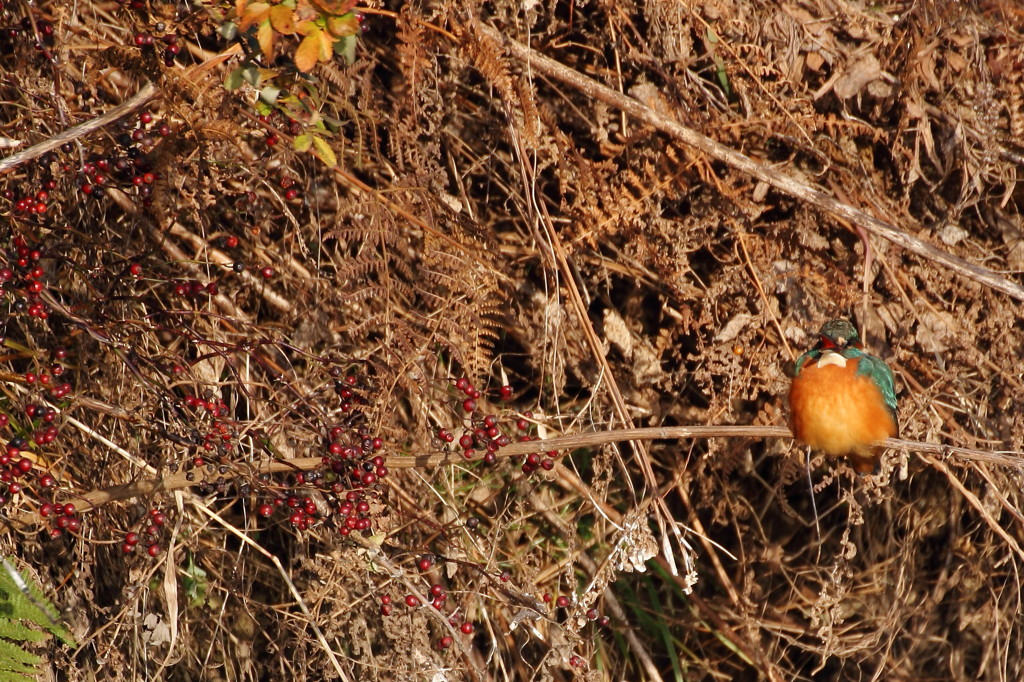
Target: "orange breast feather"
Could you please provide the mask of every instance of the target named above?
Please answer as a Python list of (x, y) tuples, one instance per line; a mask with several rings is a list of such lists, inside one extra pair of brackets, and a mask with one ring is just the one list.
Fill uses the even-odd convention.
[(792, 431), (799, 441), (833, 456), (853, 455), (858, 456), (870, 456), (870, 446), (896, 434), (897, 427), (885, 404), (881, 391), (868, 376), (856, 374), (857, 360), (846, 360), (845, 366), (827, 362), (819, 366), (817, 361), (805, 365), (792, 383), (789, 399)]

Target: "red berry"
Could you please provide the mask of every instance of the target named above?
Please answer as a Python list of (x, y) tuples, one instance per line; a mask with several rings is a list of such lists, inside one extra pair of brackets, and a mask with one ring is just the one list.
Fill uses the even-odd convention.
[(477, 404), (475, 400), (470, 398), (465, 400), (462, 404), (464, 411), (471, 413), (477, 408)]
[(137, 277), (141, 276), (142, 272), (142, 266), (138, 263), (132, 263), (129, 268), (129, 272), (134, 276)]
[(269, 279), (273, 277), (274, 271), (272, 267), (266, 266), (260, 270), (260, 275), (265, 279)]
[(405, 602), (407, 606), (412, 607), (416, 607), (420, 605), (420, 600), (414, 595), (410, 594), (405, 597)]
[(562, 595), (557, 598), (555, 602), (557, 607), (562, 608), (567, 607), (570, 603), (570, 599), (566, 596)]
[(160, 553), (161, 549), (158, 544), (151, 544), (147, 549), (148, 556), (155, 557)]
[(151, 112), (144, 112), (140, 114), (140, 121), (144, 124), (148, 124), (152, 122), (153, 118)]
[(473, 623), (467, 621), (461, 625), (460, 629), (464, 634), (469, 635), (473, 633), (475, 629)]

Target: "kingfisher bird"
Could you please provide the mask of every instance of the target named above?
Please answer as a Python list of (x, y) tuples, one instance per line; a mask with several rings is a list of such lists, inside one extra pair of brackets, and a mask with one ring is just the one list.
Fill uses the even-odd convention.
[(857, 473), (864, 474), (876, 470), (881, 454), (880, 442), (898, 435), (897, 403), (893, 373), (883, 360), (866, 352), (855, 327), (847, 320), (838, 319), (826, 322), (820, 330), (818, 343), (797, 360), (789, 395), (790, 425), (795, 439), (830, 456), (847, 456)]

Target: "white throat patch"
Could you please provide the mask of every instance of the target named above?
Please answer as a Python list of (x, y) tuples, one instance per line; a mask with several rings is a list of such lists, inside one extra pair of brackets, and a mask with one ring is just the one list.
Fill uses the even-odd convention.
[(847, 363), (847, 359), (839, 353), (831, 350), (827, 350), (822, 353), (817, 362), (818, 368), (830, 365), (834, 365), (841, 368), (845, 368)]

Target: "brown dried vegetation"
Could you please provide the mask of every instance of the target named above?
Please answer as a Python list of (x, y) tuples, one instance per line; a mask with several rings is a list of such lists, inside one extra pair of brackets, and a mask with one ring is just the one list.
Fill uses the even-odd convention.
[[(26, 315), (23, 294), (7, 286), (1, 407), (15, 421), (46, 392), (24, 380), (65, 346), (72, 393), (59, 406), (60, 438), (31, 450), (38, 469), (58, 476), (57, 501), (75, 501), (84, 513), (81, 533), (50, 540), (35, 497), (17, 495), (2, 511), (11, 524), (2, 551), (37, 573), (83, 648), (50, 652), (57, 679), (296, 680), (492, 679), (1024, 680), (1021, 570), (1024, 565), (1024, 335), (1022, 194), (1017, 182), (1024, 159), (1024, 14), (1015, 3), (695, 2), (423, 3), (369, 11), (353, 64), (337, 59), (311, 71), (322, 114), (342, 122), (331, 143), (339, 168), (290, 150), (288, 122), (256, 120), (252, 90), (221, 87), (233, 63), (218, 29), (230, 6), (151, 2), (136, 11), (112, 2), (68, 2), (30, 3), (0, 2), (0, 70), (0, 136), (30, 147), (116, 106), (150, 82), (157, 90), (148, 108), (173, 131), (135, 145), (156, 182), (85, 196), (81, 168), (90, 158), (122, 156), (138, 112), (0, 175), (0, 246), (10, 256), (19, 237), (44, 249), (46, 321)], [(541, 437), (642, 426), (783, 425), (786, 369), (826, 318), (850, 316), (897, 375), (903, 438), (1009, 455), (998, 461), (893, 450), (879, 474), (858, 478), (844, 463), (812, 459), (813, 504), (802, 450), (784, 438), (708, 438), (598, 445), (562, 454), (553, 470), (522, 474), (522, 455), (466, 464), (437, 433), (462, 434), (465, 413), (452, 381), (463, 374), (486, 393), (479, 406), (507, 427), (528, 410)], [(316, 467), (330, 426), (359, 424), (344, 411), (334, 381), (355, 375), (366, 434), (381, 437), (391, 472), (371, 493), (372, 534), (341, 537), (328, 516), (304, 530), (255, 514), (259, 503), (297, 491), (323, 505), (331, 497), (295, 476)], [(903, 248), (682, 142), (521, 56), (503, 35), (771, 169), (891, 224), (904, 234), (990, 271), (1003, 289)], [(122, 553), (121, 539), (154, 507), (168, 514), (160, 557)], [(131, 40), (161, 22), (181, 39), (182, 53), (171, 67)], [(437, 583), (450, 594), (443, 613), (402, 603)], [(14, 204), (53, 178), (47, 212), (27, 215)], [(224, 401), (231, 413), (220, 420), (184, 400)], [(174, 285), (193, 281), (218, 288), (181, 297)], [(41, 21), (53, 26), (44, 52), (32, 47)], [(204, 434), (218, 423), (226, 438), (204, 451)], [(571, 596), (566, 609), (544, 601), (543, 594)], [(585, 615), (593, 607), (611, 620), (602, 628)], [(506, 382), (516, 389), (510, 402), (494, 397)], [(381, 596), (394, 599), (393, 614), (381, 615)]]

